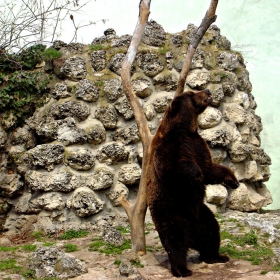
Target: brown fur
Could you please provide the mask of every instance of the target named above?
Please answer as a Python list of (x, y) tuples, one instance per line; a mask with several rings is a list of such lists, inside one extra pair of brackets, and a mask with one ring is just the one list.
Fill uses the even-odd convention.
[(163, 245), (168, 254), (173, 275), (179, 277), (191, 276), (191, 272), (186, 265), (186, 255), (189, 247), (200, 251), (200, 260), (210, 263), (228, 261), (228, 257), (219, 254), (220, 238), (218, 224), (212, 212), (203, 203), (205, 192), (205, 184), (224, 184), (232, 188), (237, 188), (239, 184), (232, 171), (228, 168), (214, 163), (207, 144), (197, 132), (198, 127), (197, 116), (203, 112), (212, 100), (210, 92), (208, 90), (197, 92), (186, 92), (174, 98), (163, 118), (157, 132), (152, 141), (151, 148), (150, 167), (147, 173), (147, 198), (152, 217)]

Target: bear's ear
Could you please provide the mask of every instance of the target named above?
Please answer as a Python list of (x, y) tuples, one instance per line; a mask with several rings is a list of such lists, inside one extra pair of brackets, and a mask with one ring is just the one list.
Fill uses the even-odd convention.
[(185, 102), (190, 99), (188, 98), (193, 95), (194, 95), (194, 93), (189, 91), (187, 92), (185, 92), (179, 95), (174, 98), (170, 105), (170, 112), (172, 115), (176, 115), (182, 108), (183, 107), (185, 106)]
[(180, 111), (182, 100), (181, 96), (176, 96), (178, 97), (175, 97), (172, 101), (170, 105), (170, 113), (173, 115), (175, 115)]

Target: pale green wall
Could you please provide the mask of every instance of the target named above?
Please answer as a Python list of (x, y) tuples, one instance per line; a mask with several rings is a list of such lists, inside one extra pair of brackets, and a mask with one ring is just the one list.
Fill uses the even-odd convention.
[[(280, 118), (280, 95), (278, 82), (280, 81), (280, 50), (279, 46), (280, 40), (279, 26), (280, 11), (279, 0), (262, 1), (258, 0), (246, 0), (242, 1), (220, 1), (218, 13), (219, 17), (218, 24), (224, 34), (233, 44), (243, 45), (246, 47), (237, 49), (242, 53), (247, 63), (247, 68), (250, 73), (250, 77), (253, 87), (252, 93), (258, 105), (256, 112), (262, 119), (264, 129), (261, 134), (261, 146), (272, 159), (271, 172), (271, 178), (266, 184), (271, 192), (274, 202), (267, 208), (274, 209), (280, 209), (280, 177), (279, 173), (280, 167), (280, 128), (279, 124)], [(226, 16), (222, 16), (224, 12)]]
[[(234, 49), (241, 52), (245, 59), (247, 67), (250, 73), (250, 79), (253, 85), (253, 93), (258, 105), (256, 112), (262, 119), (264, 129), (261, 134), (262, 146), (272, 159), (271, 174), (271, 179), (266, 183), (272, 194), (274, 202), (269, 208), (280, 209), (280, 175), (277, 173), (280, 168), (280, 144), (279, 113), (280, 100), (278, 90), (278, 82), (280, 82), (280, 50), (279, 46), (280, 40), (279, 24), (280, 14), (280, 0), (236, 0), (232, 1), (228, 0), (220, 0), (217, 11), (218, 17), (216, 23), (221, 30), (222, 35), (226, 36), (231, 42)], [(103, 18), (110, 20), (104, 25), (99, 24), (89, 30), (80, 31), (81, 38), (79, 41), (86, 43), (90, 43), (93, 38), (103, 35), (103, 31), (107, 28), (112, 27), (117, 31), (117, 35), (129, 34), (133, 33), (138, 16), (138, 8), (139, 0), (120, 0), (116, 1), (108, 0), (98, 0), (91, 3), (92, 8), (87, 7), (88, 15), (90, 20), (97, 20)], [(172, 33), (179, 32), (186, 28), (189, 22), (199, 25), (210, 3), (210, 0), (174, 0), (170, 1), (152, 0), (150, 18), (155, 20), (162, 25), (165, 30)], [(85, 14), (82, 14), (82, 19), (86, 20)], [(70, 24), (66, 29), (71, 32)]]

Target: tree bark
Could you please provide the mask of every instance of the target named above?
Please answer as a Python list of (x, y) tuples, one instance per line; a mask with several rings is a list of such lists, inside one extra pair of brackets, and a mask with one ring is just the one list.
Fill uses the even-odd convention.
[[(132, 108), (138, 128), (143, 147), (142, 173), (137, 197), (134, 203), (127, 201), (125, 197), (121, 197), (121, 204), (127, 213), (131, 229), (131, 236), (132, 248), (135, 253), (142, 255), (146, 253), (146, 246), (144, 225), (147, 208), (146, 189), (146, 175), (149, 168), (150, 148), (153, 136), (150, 132), (147, 120), (139, 101), (132, 89), (131, 82), (130, 71), (139, 47), (150, 12), (150, 6), (151, 0), (141, 0), (139, 6), (139, 18), (129, 47), (122, 65), (121, 75), (124, 92)], [(188, 52), (183, 67), (178, 84), (176, 95), (183, 92), (185, 81), (191, 65), (192, 58), (198, 45), (209, 26), (216, 20), (215, 12), (219, 0), (211, 0), (210, 6), (201, 24), (188, 48)]]
[(180, 95), (184, 90), (185, 82), (191, 66), (192, 60), (198, 45), (207, 30), (211, 24), (215, 21), (217, 17), (215, 14), (218, 3), (219, 0), (211, 0), (211, 2), (208, 10), (206, 14), (196, 32), (196, 33), (193, 38), (188, 47), (188, 49), (184, 64), (183, 65), (178, 83), (178, 86), (176, 91), (175, 96)]

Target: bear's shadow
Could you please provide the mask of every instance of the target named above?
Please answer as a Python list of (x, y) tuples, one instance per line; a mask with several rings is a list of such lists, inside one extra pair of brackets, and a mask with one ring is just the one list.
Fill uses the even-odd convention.
[[(160, 266), (164, 267), (165, 268), (170, 270), (171, 268), (170, 262), (169, 261), (168, 256), (165, 252), (164, 254), (156, 254), (154, 255)], [(199, 258), (200, 255), (198, 251), (192, 250), (190, 251), (186, 257), (187, 263), (191, 263), (196, 264), (202, 263), (201, 262)]]

